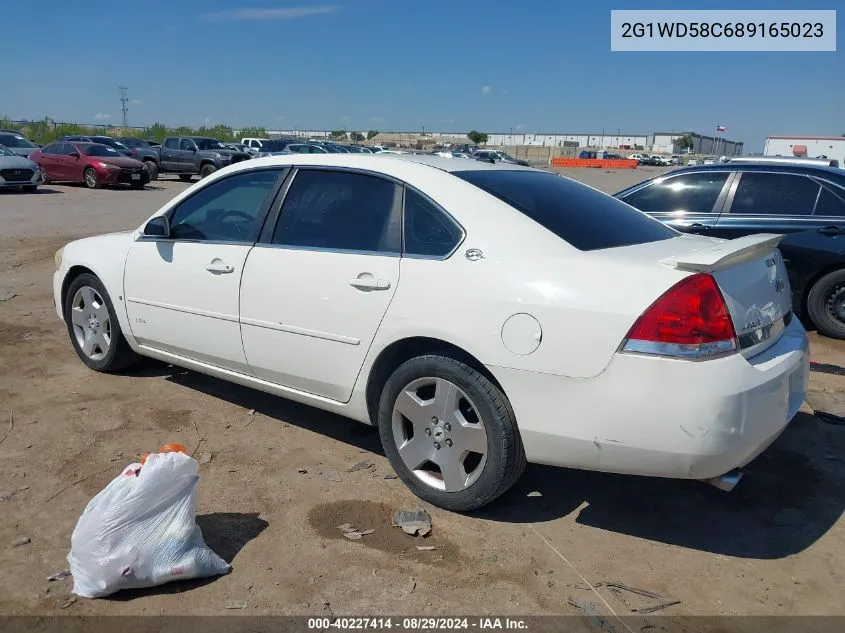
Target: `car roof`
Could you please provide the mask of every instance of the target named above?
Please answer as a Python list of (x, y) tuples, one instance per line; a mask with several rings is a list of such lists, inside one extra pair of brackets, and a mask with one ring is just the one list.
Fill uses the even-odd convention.
[(697, 165), (674, 170), (662, 175), (667, 176), (671, 174), (696, 171), (763, 171), (804, 172), (820, 174), (825, 173), (840, 177), (845, 176), (845, 169), (820, 165), (783, 162), (783, 163), (765, 161), (755, 162), (743, 162), (721, 162), (708, 165)]

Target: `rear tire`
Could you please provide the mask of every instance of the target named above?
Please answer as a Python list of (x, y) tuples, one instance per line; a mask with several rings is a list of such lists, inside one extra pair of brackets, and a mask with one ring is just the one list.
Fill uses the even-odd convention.
[(150, 181), (158, 180), (157, 179), (159, 175), (159, 170), (158, 166), (153, 160), (148, 160), (143, 162), (147, 168), (149, 173)]
[[(463, 362), (442, 355), (425, 355), (410, 359), (397, 368), (389, 378), (382, 391), (378, 413), (378, 427), (385, 453), (398, 476), (416, 496), (432, 504), (451, 511), (466, 512), (481, 508), (503, 494), (518, 480), (526, 465), (526, 458), (513, 411), (505, 395), (486, 376)], [(445, 404), (435, 410), (441, 400)]]
[(84, 364), (93, 370), (101, 372), (115, 372), (126, 368), (138, 362), (141, 358), (131, 348), (122, 333), (111, 299), (101, 281), (94, 274), (84, 273), (76, 277), (69, 285), (65, 296), (63, 313), (70, 338), (75, 351)]
[(193, 175), (191, 174), (179, 174), (179, 179), (184, 182), (191, 182), (192, 180)]
[(811, 321), (822, 334), (829, 337), (839, 339), (845, 339), (845, 269), (840, 269), (826, 274), (815, 283), (809, 293), (807, 301), (808, 311)]
[(96, 172), (93, 168), (89, 167), (84, 170), (83, 178), (85, 186), (91, 189), (99, 189), (102, 185), (98, 176)]
[(213, 164), (207, 163), (201, 166), (200, 173), (200, 178), (205, 178), (215, 172), (217, 169)]

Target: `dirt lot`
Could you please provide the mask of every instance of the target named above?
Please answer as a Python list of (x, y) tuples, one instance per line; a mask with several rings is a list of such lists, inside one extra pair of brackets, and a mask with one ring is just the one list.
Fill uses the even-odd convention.
[[(731, 495), (702, 484), (531, 467), (516, 488), (495, 504), (471, 517), (430, 508), (435, 530), (425, 541), (434, 551), (417, 551), (419, 541), (390, 526), (390, 511), (422, 505), (391, 474), (374, 432), (348, 420), (198, 374), (151, 362), (127, 376), (90, 373), (78, 360), (52, 307), (50, 283), (54, 251), (73, 237), (134, 227), (186, 185), (165, 179), (143, 191), (97, 190), (51, 185), (35, 195), (0, 194), (0, 287), (18, 294), (0, 305), (0, 498), (0, 614), (223, 614), (226, 600), (246, 600), (248, 613), (301, 614), (575, 614), (568, 597), (594, 604), (599, 612), (629, 614), (628, 608), (604, 586), (593, 592), (583, 584), (616, 581), (682, 601), (649, 617), (652, 622), (706, 614), (845, 614), (840, 590), (845, 584), (845, 429), (802, 412), (778, 442), (748, 468), (745, 479)], [(194, 449), (202, 438), (197, 454), (212, 457), (200, 470), (198, 520), (210, 545), (234, 566), (229, 575), (208, 581), (180, 583), (103, 600), (79, 600), (62, 611), (72, 581), (47, 582), (47, 576), (66, 568), (71, 530), (88, 500), (140, 453), (174, 440)], [(830, 367), (812, 373), (811, 393), (815, 406), (845, 415), (844, 377)], [(630, 172), (580, 171), (571, 175), (610, 192), (656, 173), (657, 169)], [(813, 361), (845, 368), (845, 345), (812, 335)], [(358, 541), (345, 540), (336, 526), (347, 521), (376, 532)], [(364, 459), (374, 466), (351, 473), (346, 469)], [(342, 481), (330, 481), (325, 471), (339, 471)], [(12, 546), (19, 537), (30, 537), (28, 545)], [(6, 433), (12, 409), (15, 423)]]

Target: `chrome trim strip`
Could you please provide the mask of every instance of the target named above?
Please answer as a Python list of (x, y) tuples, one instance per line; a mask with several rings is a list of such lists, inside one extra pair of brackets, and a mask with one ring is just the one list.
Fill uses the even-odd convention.
[(771, 323), (762, 326), (752, 331), (741, 334), (738, 338), (740, 349), (745, 352), (752, 351), (758, 347), (763, 347), (766, 342), (780, 335), (786, 328), (790, 322), (792, 317), (792, 312), (790, 311), (783, 317)]
[(628, 339), (622, 347), (620, 351), (631, 353), (666, 357), (697, 361), (718, 358), (732, 354), (737, 351), (736, 342), (732, 339), (696, 345), (688, 344), (665, 343), (632, 339)]
[(231, 315), (209, 311), (201, 310), (170, 304), (131, 297), (127, 297), (125, 301), (132, 303), (176, 311), (184, 313), (238, 323), (239, 320), (237, 315)]
[(360, 339), (293, 326), (261, 320), (248, 318), (241, 318), (241, 324), (279, 331), (311, 337), (355, 346), (360, 344)]

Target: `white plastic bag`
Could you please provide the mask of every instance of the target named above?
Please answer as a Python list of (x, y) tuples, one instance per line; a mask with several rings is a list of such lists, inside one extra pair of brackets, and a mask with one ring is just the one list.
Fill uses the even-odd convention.
[(205, 544), (201, 531), (195, 520), (195, 487), (198, 480), (199, 463), (184, 453), (151, 453), (144, 464), (131, 464), (87, 505), (74, 530), (68, 559), (74, 582), (73, 593), (88, 598), (104, 597), (122, 589), (157, 586), (174, 580), (204, 577), (228, 573), (230, 566)]

